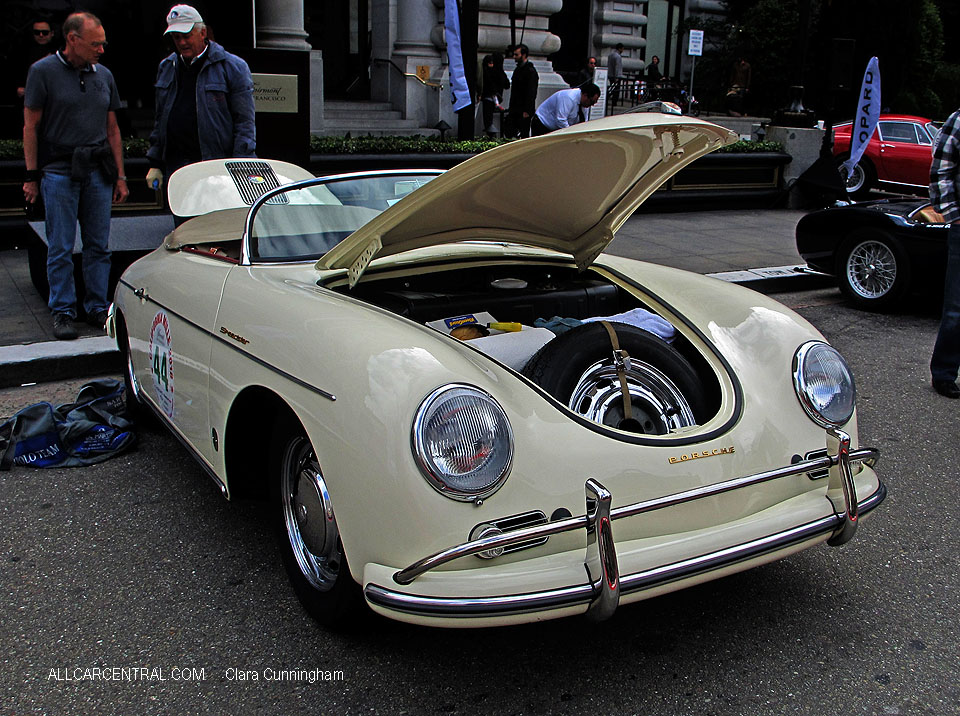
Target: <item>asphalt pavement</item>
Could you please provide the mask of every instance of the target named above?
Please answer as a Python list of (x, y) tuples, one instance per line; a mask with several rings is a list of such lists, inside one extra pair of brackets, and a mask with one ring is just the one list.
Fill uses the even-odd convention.
[[(960, 503), (953, 497), (960, 447), (948, 437), (958, 429), (957, 401), (943, 399), (930, 390), (928, 361), (938, 325), (935, 308), (887, 315), (861, 312), (846, 304), (834, 288), (778, 292), (776, 298), (811, 322), (846, 356), (857, 379), (860, 442), (881, 449), (880, 475), (889, 489), (888, 499), (862, 523), (853, 541), (841, 547), (817, 547), (762, 567), (618, 609), (612, 620), (598, 624), (576, 618), (502, 629), (439, 630), (374, 619), (363, 629), (342, 635), (319, 627), (301, 610), (282, 568), (260, 503), (227, 500), (171, 434), (152, 424), (139, 429), (139, 449), (87, 469), (17, 469), (0, 475), (0, 590), (5, 603), (0, 622), (0, 714), (296, 714), (455, 716), (488, 713), (524, 716), (639, 714), (670, 716), (774, 716), (840, 713), (853, 716), (955, 716), (960, 713), (960, 560)], [(0, 415), (26, 397), (41, 394), (41, 386), (0, 390)], [(76, 384), (58, 383), (55, 401), (72, 399)]]
[[(794, 233), (796, 224), (805, 212), (785, 209), (765, 210), (738, 209), (731, 210), (636, 214), (626, 222), (609, 248), (611, 253), (684, 269), (747, 285), (760, 290), (796, 285), (811, 285), (823, 279), (796, 271), (802, 262), (795, 248)], [(0, 251), (0, 388), (113, 372), (121, 369), (120, 357), (114, 342), (95, 329), (79, 322), (80, 339), (72, 341), (56, 341), (53, 336), (51, 319), (44, 300), (31, 282), (26, 248), (7, 242)]]

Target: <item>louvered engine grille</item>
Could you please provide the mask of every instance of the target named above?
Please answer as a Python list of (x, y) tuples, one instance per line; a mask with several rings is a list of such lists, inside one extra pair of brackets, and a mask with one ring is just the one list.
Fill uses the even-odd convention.
[[(251, 205), (261, 196), (267, 192), (280, 186), (280, 182), (269, 163), (258, 161), (236, 161), (224, 163), (229, 172), (242, 198), (246, 204)], [(271, 204), (288, 204), (288, 198), (284, 193), (267, 200)]]

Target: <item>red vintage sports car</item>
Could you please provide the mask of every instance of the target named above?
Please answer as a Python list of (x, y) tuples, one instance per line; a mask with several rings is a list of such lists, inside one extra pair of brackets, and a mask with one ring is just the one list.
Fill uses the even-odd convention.
[(852, 172), (848, 173), (842, 165), (850, 156), (851, 121), (838, 124), (834, 127), (834, 152), (849, 195), (864, 196), (873, 188), (884, 185), (890, 188), (926, 194), (929, 178), (933, 142), (939, 130), (939, 124), (922, 117), (892, 114), (881, 114), (877, 128), (864, 153)]

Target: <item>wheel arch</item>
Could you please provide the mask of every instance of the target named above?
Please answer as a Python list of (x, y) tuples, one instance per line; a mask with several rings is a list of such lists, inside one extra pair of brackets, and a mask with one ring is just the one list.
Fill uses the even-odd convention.
[[(864, 178), (862, 186), (854, 191), (847, 190), (847, 195), (861, 198), (868, 195), (870, 190), (876, 185), (879, 177), (876, 164), (866, 151), (865, 151), (856, 164), (862, 167), (864, 174)], [(839, 170), (842, 164), (850, 158), (850, 152), (847, 151), (837, 156), (836, 160), (838, 169)]]
[(276, 424), (283, 416), (302, 423), (296, 413), (283, 398), (268, 388), (261, 386), (250, 386), (243, 389), (236, 397), (231, 405), (225, 426), (223, 436), (225, 476), (230, 498), (265, 500), (269, 494), (270, 427)]
[(865, 240), (874, 239), (880, 239), (889, 243), (899, 252), (904, 255), (908, 253), (906, 247), (901, 239), (888, 223), (873, 222), (867, 223), (851, 224), (848, 228), (838, 245), (838, 261), (842, 258), (841, 254), (845, 254), (850, 247)]

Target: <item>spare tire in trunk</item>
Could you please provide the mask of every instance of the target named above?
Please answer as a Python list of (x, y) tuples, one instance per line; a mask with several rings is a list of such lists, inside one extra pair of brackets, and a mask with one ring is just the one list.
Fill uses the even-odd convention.
[(702, 383), (693, 367), (678, 351), (659, 338), (641, 329), (622, 323), (611, 323), (621, 348), (629, 357), (624, 366), (624, 374), (630, 395), (629, 408), (625, 405), (610, 335), (600, 322), (590, 322), (572, 329), (549, 342), (529, 360), (522, 373), (576, 413), (601, 424), (639, 434), (664, 435), (680, 428), (696, 424), (702, 418), (705, 404)]

